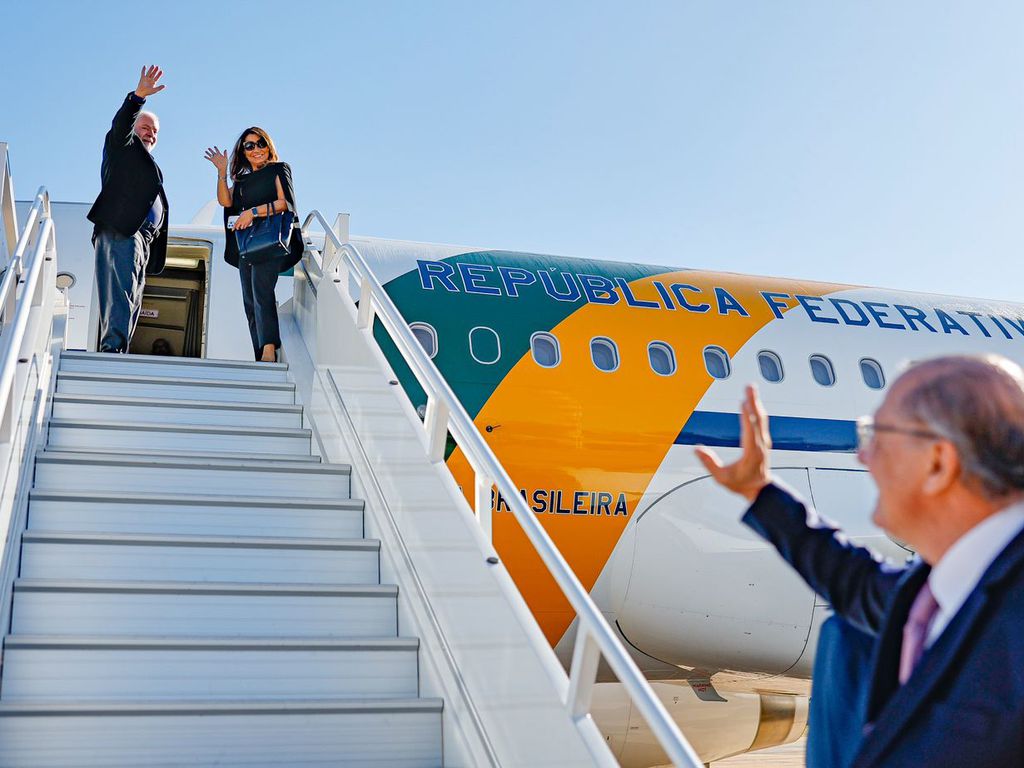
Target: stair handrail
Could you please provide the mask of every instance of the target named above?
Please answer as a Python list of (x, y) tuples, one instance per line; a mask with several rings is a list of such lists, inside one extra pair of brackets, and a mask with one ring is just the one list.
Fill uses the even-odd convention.
[(59, 296), (56, 287), (56, 237), (46, 187), (40, 187), (28, 213), (0, 283), (0, 436), (0, 536), (6, 540), (0, 559), (0, 604), (6, 608), (0, 612), (0, 633), (7, 634), (10, 624), (10, 610), (13, 582), (19, 568), (21, 534), (26, 524), (28, 493), (32, 483), (33, 457), (44, 436), (48, 394), (52, 385), (52, 356), (55, 343), (63, 344), (63, 332), (55, 338), (54, 325)]
[[(39, 187), (11, 259), (0, 283), (0, 322), (2, 326), (0, 337), (0, 444), (9, 440), (14, 407), (13, 388), (19, 363), (28, 361), (21, 353), (33, 308), (41, 306), (45, 298), (45, 285), (39, 280), (46, 260), (56, 258), (45, 254), (55, 250), (54, 226), (51, 216), (49, 195), (45, 187)], [(25, 257), (31, 240), (34, 245)]]
[(424, 422), (426, 448), (431, 462), (443, 463), (448, 432), (452, 434), (475, 473), (475, 514), (487, 538), (491, 539), (491, 491), (495, 486), (577, 615), (577, 631), (566, 696), (563, 703), (578, 727), (589, 715), (592, 694), (602, 656), (609, 665), (672, 763), (687, 768), (703, 768), (701, 761), (548, 534), (530, 510), (508, 474), (448, 384), (411, 331), (408, 324), (355, 245), (341, 240), (319, 211), (314, 209), (305, 219), (301, 230), (307, 243), (310, 225), (317, 222), (326, 235), (320, 268), (325, 277), (332, 269), (337, 277), (332, 283), (342, 296), (351, 301), (350, 278), (359, 282), (357, 326), (372, 338), (373, 320), (377, 316), (428, 396)]

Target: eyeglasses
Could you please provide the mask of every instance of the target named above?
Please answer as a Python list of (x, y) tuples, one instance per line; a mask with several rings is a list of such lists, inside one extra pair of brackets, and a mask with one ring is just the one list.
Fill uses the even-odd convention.
[(856, 426), (858, 450), (866, 450), (872, 443), (877, 432), (892, 432), (925, 439), (945, 439), (940, 435), (931, 431), (876, 423), (872, 416), (864, 416), (857, 419)]
[(257, 148), (264, 149), (268, 147), (267, 141), (261, 138), (255, 142), (251, 141), (247, 141), (243, 142), (242, 146), (245, 151), (252, 151)]

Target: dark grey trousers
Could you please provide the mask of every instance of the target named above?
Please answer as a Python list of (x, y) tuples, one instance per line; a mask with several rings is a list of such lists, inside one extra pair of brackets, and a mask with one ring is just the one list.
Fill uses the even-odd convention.
[(127, 353), (141, 310), (145, 280), (145, 271), (149, 256), (149, 240), (142, 232), (127, 238), (111, 228), (100, 225), (95, 229), (92, 239), (96, 254), (95, 269), (99, 303), (99, 352)]
[(267, 344), (274, 344), (276, 350), (281, 346), (275, 289), (278, 278), (279, 263), (275, 260), (269, 263), (253, 265), (240, 258), (238, 267), (241, 284), (243, 302), (254, 351), (254, 359), (259, 360), (262, 355), (262, 349)]

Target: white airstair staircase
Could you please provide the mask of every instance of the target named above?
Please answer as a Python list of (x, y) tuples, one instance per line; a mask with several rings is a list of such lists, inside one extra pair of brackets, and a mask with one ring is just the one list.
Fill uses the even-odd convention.
[(322, 463), (314, 454), (285, 365), (65, 353), (61, 356), (47, 442), (37, 458), (0, 686), (0, 766), (291, 765), (295, 764), (441, 766), (441, 700), (419, 697), (416, 639), (397, 635), (397, 587), (380, 583), (379, 542), (363, 538), (363, 504), (349, 497), (349, 467)]
[[(56, 235), (48, 193), (41, 187), (19, 230), (5, 144), (0, 144), (0, 533), (6, 536), (0, 564), (0, 768), (170, 766), (379, 766), (383, 768), (506, 766), (565, 768), (618, 765), (591, 713), (594, 686), (612, 672), (624, 692), (623, 703), (647, 723), (659, 761), (696, 768), (701, 761), (544, 530), (343, 229), (313, 211), (302, 227), (308, 249), (295, 274), (293, 302), (281, 315), (287, 365), (65, 351), (68, 297), (60, 288)], [(490, 541), (492, 488), (507, 499), (514, 517), (576, 615), (572, 661), (557, 659)], [(426, 411), (419, 419), (372, 332), (377, 319), (428, 396)], [(444, 463), (447, 435), (453, 436), (472, 468), (471, 505)]]

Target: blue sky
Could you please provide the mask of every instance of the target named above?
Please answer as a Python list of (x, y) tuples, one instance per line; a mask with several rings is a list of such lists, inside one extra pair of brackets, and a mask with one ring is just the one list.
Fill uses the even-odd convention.
[(0, 139), (10, 142), (19, 199), (46, 183), (55, 199), (92, 201), (97, 191), (100, 146), (111, 116), (145, 62), (163, 66), (167, 88), (149, 101), (163, 121), (157, 157), (165, 173), (174, 223), (186, 222), (214, 193), (215, 170), (201, 156), (208, 144), (229, 145), (248, 123), (267, 127), (293, 170), (301, 210), (350, 211), (355, 234), (790, 276), (1017, 300), (1024, 285), (1024, 6), (1017, 2), (856, 2), (707, 0), (703, 2), (279, 2), (139, 4), (36, 1), (5, 8), (3, 66), (0, 76)]

